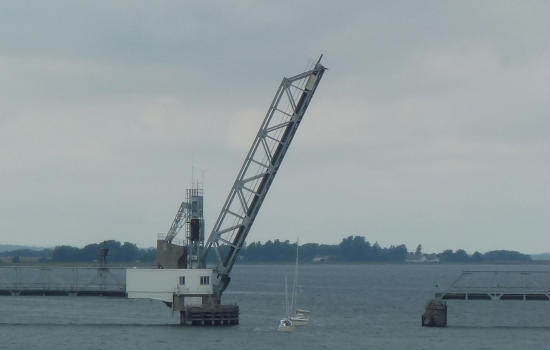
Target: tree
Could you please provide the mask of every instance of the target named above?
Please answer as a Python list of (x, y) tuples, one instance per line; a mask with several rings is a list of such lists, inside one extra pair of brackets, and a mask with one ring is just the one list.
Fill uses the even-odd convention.
[(119, 257), (120, 261), (135, 261), (138, 255), (138, 248), (135, 244), (127, 242), (125, 242), (120, 248), (119, 253)]
[(516, 251), (498, 250), (488, 252), (483, 255), (483, 260), (486, 262), (526, 262), (533, 261), (529, 255), (522, 254)]
[(448, 249), (438, 255), (441, 262), (454, 262), (454, 254), (452, 250)]
[(403, 244), (400, 245), (395, 247), (391, 245), (389, 249), (387, 249), (387, 253), (388, 261), (395, 262), (404, 262), (408, 254), (407, 247)]
[(338, 252), (339, 260), (344, 261), (364, 261), (368, 259), (367, 244), (366, 246), (365, 237), (359, 236), (349, 236), (343, 239), (341, 243), (338, 246)]
[(69, 262), (80, 261), (80, 249), (74, 247), (68, 246), (58, 246), (53, 249), (52, 255), (52, 261), (57, 262)]
[(476, 251), (471, 257), (471, 262), (475, 263), (479, 263), (483, 261), (483, 256), (480, 252)]
[(418, 256), (422, 255), (422, 246), (423, 245), (419, 244), (416, 249), (415, 251), (415, 255)]
[(454, 257), (454, 261), (457, 262), (467, 262), (469, 261), (469, 257), (465, 250), (461, 249), (459, 249), (455, 252)]

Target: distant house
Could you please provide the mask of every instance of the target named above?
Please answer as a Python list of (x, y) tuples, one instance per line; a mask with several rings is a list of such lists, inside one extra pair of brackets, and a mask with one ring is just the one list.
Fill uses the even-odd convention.
[(329, 258), (329, 256), (317, 256), (312, 259), (313, 264), (314, 263), (324, 263), (328, 262)]
[(437, 254), (424, 254), (424, 256), (426, 259), (426, 263), (439, 263), (440, 261), (439, 256), (438, 258)]
[(439, 263), (439, 259), (435, 254), (427, 255), (424, 254), (420, 255), (409, 254), (404, 262), (409, 263)]

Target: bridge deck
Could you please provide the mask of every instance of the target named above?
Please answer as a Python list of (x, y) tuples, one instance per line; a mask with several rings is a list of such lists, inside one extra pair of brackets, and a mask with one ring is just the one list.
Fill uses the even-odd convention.
[(526, 300), (546, 301), (550, 300), (550, 273), (547, 271), (465, 271), (444, 291), (435, 293), (436, 299), (447, 300)]
[(125, 276), (126, 268), (92, 267), (58, 267), (10, 266), (8, 267), (0, 267), (0, 295), (14, 295), (29, 296), (33, 295), (54, 296), (113, 296), (122, 297), (126, 296)]

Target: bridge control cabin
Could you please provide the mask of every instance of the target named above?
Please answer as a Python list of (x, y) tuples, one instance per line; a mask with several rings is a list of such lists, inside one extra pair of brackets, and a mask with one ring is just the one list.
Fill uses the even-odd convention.
[(126, 287), (128, 298), (148, 298), (162, 301), (168, 304), (172, 305), (176, 298), (185, 305), (199, 306), (203, 304), (203, 298), (210, 298), (213, 294), (213, 286), (214, 274), (212, 269), (139, 269), (135, 268), (126, 270)]

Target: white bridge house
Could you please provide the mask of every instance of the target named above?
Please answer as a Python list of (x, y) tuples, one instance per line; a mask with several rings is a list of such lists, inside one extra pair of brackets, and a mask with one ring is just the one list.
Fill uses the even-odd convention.
[(184, 305), (199, 306), (203, 304), (203, 297), (210, 297), (214, 294), (213, 289), (214, 274), (212, 269), (142, 269), (134, 268), (126, 270), (126, 289), (128, 298), (146, 298), (158, 300), (171, 304), (174, 302), (175, 297), (179, 298), (183, 297)]

